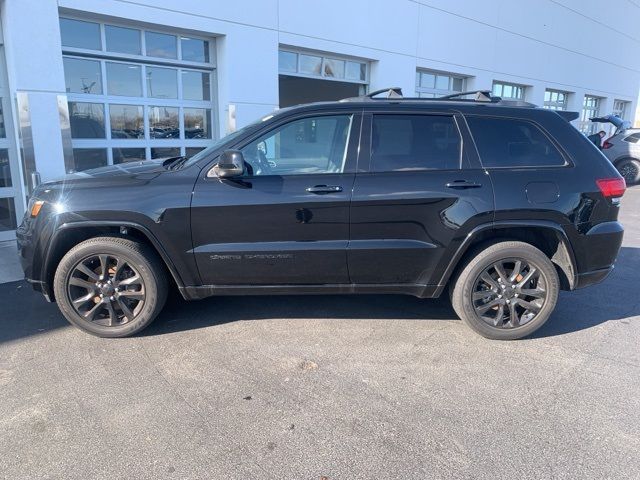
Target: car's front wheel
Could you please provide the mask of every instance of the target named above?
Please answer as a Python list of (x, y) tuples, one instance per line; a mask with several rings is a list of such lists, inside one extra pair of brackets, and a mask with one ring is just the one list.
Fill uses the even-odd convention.
[(452, 292), (452, 304), (459, 317), (472, 329), (486, 338), (504, 340), (513, 340), (527, 336), (542, 326), (548, 319), (556, 305), (559, 291), (559, 279), (554, 265), (544, 253), (532, 245), (517, 241), (506, 241), (491, 245), (477, 252), (459, 274)]
[(164, 267), (157, 254), (143, 244), (128, 239), (116, 237), (97, 237), (85, 241), (72, 248), (60, 261), (54, 279), (54, 293), (60, 309), (69, 322), (85, 331), (100, 337), (123, 337), (135, 334), (150, 324), (161, 310), (166, 300), (168, 286)]

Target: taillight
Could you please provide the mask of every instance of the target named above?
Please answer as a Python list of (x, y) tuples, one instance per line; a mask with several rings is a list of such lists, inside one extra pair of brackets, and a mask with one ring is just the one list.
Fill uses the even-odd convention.
[(624, 178), (618, 177), (620, 178), (597, 179), (596, 182), (597, 185), (604, 197), (609, 198), (622, 197), (625, 192), (626, 188), (626, 184)]
[(612, 147), (614, 145), (607, 140), (603, 142), (602, 148), (604, 149), (608, 149)]

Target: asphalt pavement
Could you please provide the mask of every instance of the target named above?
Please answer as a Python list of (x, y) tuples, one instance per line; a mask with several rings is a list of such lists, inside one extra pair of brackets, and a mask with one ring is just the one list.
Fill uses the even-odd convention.
[(425, 300), (399, 296), (310, 296), (222, 297), (189, 303), (173, 297), (156, 322), (139, 337), (117, 340), (98, 339), (70, 327), (54, 305), (48, 304), (21, 281), (0, 285), (0, 478), (12, 479), (342, 479), (571, 479), (640, 479), (640, 186), (624, 195), (621, 217), (627, 231), (616, 269), (602, 285), (562, 295), (557, 309), (546, 325), (531, 338), (513, 342), (488, 341), (470, 332), (454, 315), (447, 299)]

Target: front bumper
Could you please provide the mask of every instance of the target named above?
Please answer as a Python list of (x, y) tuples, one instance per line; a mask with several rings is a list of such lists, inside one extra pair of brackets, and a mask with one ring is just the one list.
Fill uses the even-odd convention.
[(579, 289), (593, 285), (601, 282), (605, 280), (610, 274), (613, 271), (614, 267), (612, 264), (610, 267), (589, 272), (583, 273), (577, 275), (575, 281), (574, 289)]

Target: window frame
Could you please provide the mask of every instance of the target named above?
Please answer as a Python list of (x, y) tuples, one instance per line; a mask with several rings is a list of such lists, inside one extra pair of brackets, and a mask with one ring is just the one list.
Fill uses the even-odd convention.
[[(416, 97), (421, 98), (437, 98), (438, 96), (442, 96), (459, 93), (466, 91), (467, 86), (467, 82), (470, 76), (462, 74), (441, 71), (422, 68), (416, 68), (416, 83), (415, 87)], [(437, 85), (437, 77), (435, 80), (434, 88), (424, 87), (421, 86), (421, 80), (423, 74), (433, 75), (435, 77), (440, 76), (449, 78), (449, 89), (438, 89), (435, 85)], [(462, 88), (460, 91), (452, 89), (453, 81), (454, 79), (458, 79), (462, 80)], [(433, 95), (433, 97), (423, 96), (421, 94)]]
[[(363, 114), (362, 109), (332, 109), (330, 110), (318, 110), (301, 112), (276, 119), (253, 132), (248, 136), (241, 138), (226, 146), (224, 150), (219, 151), (213, 158), (202, 170), (204, 180), (232, 181), (236, 180), (252, 180), (278, 177), (285, 178), (323, 176), (332, 175), (336, 176), (355, 173), (361, 152), (360, 146)], [(267, 175), (251, 175), (245, 174), (234, 179), (220, 179), (215, 172), (220, 155), (226, 150), (241, 150), (259, 138), (272, 132), (284, 125), (298, 120), (323, 116), (338, 116), (340, 115), (352, 117), (346, 153), (346, 158), (343, 172), (330, 172), (307, 174)]]
[[(497, 80), (493, 80), (491, 92), (493, 93), (497, 85), (500, 85), (501, 89), (501, 93), (497, 96), (506, 100), (526, 101), (527, 94), (527, 90), (529, 86), (515, 83)], [(514, 96), (506, 97), (504, 95), (504, 87), (507, 86), (517, 89), (521, 90), (523, 96), (519, 97), (512, 97)]]
[[(63, 58), (94, 61), (99, 64), (102, 93), (66, 92), (67, 102), (94, 103), (102, 105), (105, 122), (105, 138), (71, 138), (72, 150), (91, 148), (98, 148), (107, 150), (107, 165), (113, 165), (117, 155), (116, 150), (135, 148), (144, 148), (145, 159), (151, 159), (155, 148), (177, 148), (180, 155), (185, 155), (190, 148), (205, 148), (214, 140), (219, 138), (218, 126), (219, 122), (217, 103), (217, 73), (215, 51), (215, 38), (195, 35), (176, 29), (148, 28), (121, 22), (115, 22), (61, 13), (59, 18), (98, 24), (101, 38), (101, 50), (61, 46), (61, 54)], [(139, 138), (113, 138), (111, 133), (110, 114), (110, 105), (143, 106), (143, 136)], [(124, 96), (110, 94), (108, 90), (107, 63), (132, 64), (140, 68), (141, 96)], [(152, 107), (178, 108), (179, 137), (166, 139), (160, 138), (152, 138), (150, 134), (150, 117)], [(133, 29), (140, 33), (141, 51), (140, 55), (107, 51), (106, 30), (107, 26)], [(175, 70), (177, 98), (150, 97), (147, 73), (150, 68), (167, 68)], [(146, 31), (171, 35), (177, 39), (177, 59), (150, 56), (146, 55), (145, 35)], [(189, 109), (204, 109), (208, 116), (207, 120), (210, 138), (188, 138), (185, 129), (185, 111)], [(185, 71), (199, 73), (208, 75), (208, 85), (202, 85), (208, 91), (202, 96), (210, 100), (185, 100), (182, 78)], [(209, 62), (198, 62), (182, 60), (182, 37), (208, 42), (208, 52)], [(65, 158), (67, 171), (76, 171), (73, 158)]]
[[(564, 94), (564, 100), (563, 102), (551, 100), (543, 100), (543, 108), (556, 111), (568, 111), (569, 96), (572, 92), (549, 88), (545, 88), (545, 97), (548, 91), (551, 95), (556, 94)], [(553, 108), (555, 107), (561, 107), (559, 108)]]
[[(331, 53), (326, 53), (318, 51), (301, 49), (281, 45), (278, 48), (278, 75), (316, 79), (363, 85), (367, 88), (370, 81), (370, 61), (356, 57), (352, 57)], [(300, 68), (301, 60), (301, 55), (313, 56), (321, 58), (320, 74), (318, 75), (302, 72)], [(326, 60), (345, 61), (345, 73), (343, 77), (337, 77), (325, 76), (325, 66)], [(351, 79), (346, 77), (347, 62), (357, 63), (365, 66), (365, 79)], [(279, 56), (280, 52), (284, 52), (296, 55), (296, 67), (295, 71), (283, 70), (280, 69)]]
[(498, 170), (527, 170), (545, 168), (573, 168), (575, 165), (571, 158), (564, 148), (550, 135), (546, 128), (538, 122), (532, 119), (510, 116), (475, 114), (468, 114), (464, 113), (465, 123), (467, 118), (487, 118), (503, 120), (515, 120), (531, 124), (538, 128), (565, 161), (565, 165), (545, 165), (541, 164), (537, 165), (509, 166), (485, 166), (482, 162), (482, 156), (479, 148), (475, 140), (471, 126), (467, 124), (472, 142), (478, 154), (479, 161), (485, 171)]

